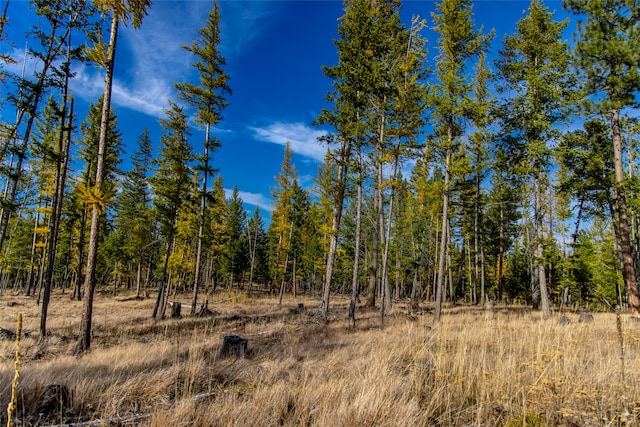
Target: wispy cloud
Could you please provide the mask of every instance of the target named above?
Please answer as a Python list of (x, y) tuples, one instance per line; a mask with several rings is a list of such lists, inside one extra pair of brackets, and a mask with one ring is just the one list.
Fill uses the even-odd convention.
[[(238, 191), (238, 194), (243, 203), (250, 205), (256, 206), (265, 211), (271, 212), (274, 208), (271, 199), (260, 193), (255, 193), (243, 191)], [(233, 193), (233, 189), (225, 188), (224, 190), (226, 199), (227, 198), (231, 197)]]
[[(150, 8), (139, 29), (135, 30), (130, 25), (121, 27), (117, 48), (112, 97), (112, 104), (117, 107), (124, 107), (156, 117), (161, 117), (169, 99), (175, 99), (174, 82), (192, 81), (198, 76), (192, 64), (194, 58), (182, 47), (198, 37), (197, 31), (205, 25), (207, 17), (213, 6), (213, 1), (158, 1)], [(278, 11), (272, 2), (230, 2), (220, 2), (221, 14), (221, 50), (227, 58), (237, 55), (266, 28), (270, 16)], [(93, 103), (102, 94), (104, 86), (104, 70), (92, 66), (76, 65), (73, 70), (77, 75), (72, 81), (72, 90), (77, 97)], [(19, 63), (6, 66), (6, 70), (17, 74), (21, 74), (24, 49), (14, 49), (12, 55)], [(26, 75), (31, 76), (38, 63), (35, 59), (27, 57)]]
[(258, 37), (265, 28), (267, 19), (275, 13), (277, 13), (278, 3), (267, 1), (223, 1), (219, 3), (220, 9), (220, 16), (221, 50), (223, 54), (227, 59), (231, 59), (243, 50), (245, 46)]
[(239, 191), (239, 195), (244, 203), (255, 206), (259, 207), (259, 208), (269, 212), (273, 211), (274, 208), (271, 200), (267, 197), (260, 193), (254, 193), (242, 191)]
[(319, 138), (326, 135), (326, 131), (313, 128), (302, 123), (287, 123), (277, 122), (264, 127), (251, 127), (256, 139), (281, 145), (285, 145), (288, 141), (293, 152), (320, 162), (324, 160), (327, 148), (317, 140)]
[[(207, 17), (213, 3), (208, 1), (191, 1), (187, 2), (156, 2), (138, 30), (123, 26), (116, 56), (116, 69), (114, 81), (112, 101), (114, 105), (129, 108), (156, 117), (161, 117), (169, 99), (175, 99), (174, 82), (191, 81), (198, 76), (192, 64), (195, 59), (182, 46), (191, 44), (197, 37), (197, 30), (205, 25)], [(251, 2), (241, 2), (237, 5), (232, 2), (225, 2), (223, 8), (226, 15), (221, 23), (223, 35), (222, 50), (231, 53), (237, 52), (257, 36), (262, 27), (257, 23), (270, 14), (268, 5)], [(87, 100), (96, 99), (102, 92), (104, 81), (104, 72), (91, 67), (80, 70), (74, 83), (75, 92), (81, 97)]]

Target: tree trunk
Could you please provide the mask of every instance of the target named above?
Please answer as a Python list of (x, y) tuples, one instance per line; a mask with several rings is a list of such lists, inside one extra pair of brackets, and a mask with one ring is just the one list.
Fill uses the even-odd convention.
[[(90, 348), (93, 299), (95, 288), (95, 273), (99, 240), (100, 208), (96, 203), (92, 207), (92, 216), (84, 287), (85, 291), (79, 337), (75, 352), (78, 354)], [(118, 27), (118, 16), (113, 12), (108, 53), (101, 119), (100, 134), (96, 167), (96, 175), (95, 188), (101, 195), (104, 176), (105, 160), (107, 144), (107, 137), (111, 96), (114, 64)]]
[(544, 218), (542, 204), (542, 199), (543, 195), (541, 187), (541, 181), (540, 177), (536, 177), (534, 182), (535, 200), (534, 214), (535, 232), (534, 270), (536, 270), (540, 295), (540, 300), (542, 307), (543, 317), (547, 318), (551, 316), (551, 310), (546, 277), (545, 266), (543, 260), (544, 256), (543, 229), (543, 224)]
[[(372, 243), (371, 248), (371, 260), (369, 266), (368, 291), (368, 295), (365, 306), (372, 308), (375, 307), (378, 277), (378, 263), (379, 241), (379, 216), (375, 214), (372, 226), (372, 234), (371, 239)], [(380, 188), (377, 185), (374, 189), (374, 206), (378, 206), (378, 200), (382, 197)]]
[(75, 285), (73, 294), (72, 299), (78, 300), (82, 300), (82, 286), (84, 277), (82, 273), (83, 268), (84, 250), (84, 245), (86, 229), (87, 209), (88, 208), (84, 207), (82, 213), (79, 226), (78, 254), (77, 259)]
[(353, 328), (356, 322), (355, 315), (356, 307), (358, 296), (358, 279), (359, 271), (360, 245), (362, 198), (362, 184), (361, 177), (359, 177), (357, 185), (356, 214), (355, 245), (354, 262), (352, 280), (352, 291), (349, 309), (350, 326)]
[(611, 124), (614, 147), (614, 157), (616, 180), (618, 185), (616, 189), (620, 238), (620, 247), (622, 259), (623, 275), (627, 292), (627, 297), (629, 305), (635, 312), (640, 312), (640, 297), (638, 294), (638, 287), (635, 270), (633, 263), (633, 256), (630, 241), (630, 232), (628, 219), (626, 198), (623, 185), (625, 179), (623, 170), (622, 157), (622, 144), (620, 132), (619, 111), (615, 109), (611, 111)]
[(443, 298), (445, 271), (445, 266), (448, 238), (448, 216), (450, 171), (451, 149), (447, 148), (445, 160), (445, 174), (442, 219), (442, 228), (440, 243), (438, 269), (436, 291), (436, 298), (434, 316), (434, 322), (439, 322), (441, 317), (441, 313)]
[[(392, 221), (395, 190), (392, 186), (390, 197), (387, 221), (382, 263), (384, 290), (384, 306), (383, 315), (385, 310), (390, 310), (392, 307), (392, 302), (388, 271), (388, 257), (390, 242), (390, 233)], [(396, 157), (394, 164), (393, 176), (395, 181), (398, 163), (398, 158)], [(384, 219), (384, 210), (383, 206), (380, 206), (381, 223)], [(382, 180), (382, 168), (380, 168), (380, 172), (379, 179)]]
[[(73, 101), (72, 99), (69, 117), (69, 124), (66, 126), (67, 112), (68, 76), (67, 77), (63, 97), (63, 108), (61, 114), (61, 127), (58, 142), (58, 149), (56, 165), (56, 172), (52, 202), (50, 240), (46, 271), (44, 282), (44, 290), (41, 310), (40, 333), (41, 338), (46, 337), (46, 327), (48, 308), (50, 299), (57, 248), (58, 234), (64, 196), (64, 190), (66, 174), (67, 170), (69, 147), (71, 141), (70, 134), (72, 126), (73, 114)], [(65, 135), (67, 135), (66, 146), (65, 145)]]
[(167, 278), (168, 264), (172, 249), (173, 245), (173, 237), (171, 234), (168, 238), (165, 259), (163, 268), (162, 277), (159, 285), (158, 292), (152, 316), (156, 320), (159, 313), (164, 313), (164, 309), (161, 310), (161, 306), (164, 302), (164, 297), (166, 285)]
[(347, 161), (349, 157), (349, 147), (347, 141), (343, 140), (341, 143), (340, 156), (338, 167), (337, 188), (336, 188), (333, 214), (328, 257), (327, 262), (322, 305), (322, 316), (326, 319), (329, 308), (330, 291), (334, 265), (336, 256), (339, 230), (340, 226), (346, 188), (347, 168)]
[(202, 255), (202, 246), (204, 230), (207, 189), (208, 164), (209, 154), (210, 132), (210, 126), (208, 123), (205, 130), (204, 157), (202, 192), (200, 203), (200, 209), (198, 221), (199, 223), (195, 266), (193, 290), (192, 294), (191, 311), (192, 316), (196, 314), (196, 309), (201, 268), (200, 266)]

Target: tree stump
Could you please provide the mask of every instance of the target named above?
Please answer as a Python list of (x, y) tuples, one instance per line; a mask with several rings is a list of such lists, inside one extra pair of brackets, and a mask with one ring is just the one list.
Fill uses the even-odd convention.
[(571, 323), (571, 319), (569, 317), (562, 315), (559, 319), (559, 324), (563, 325), (567, 325)]
[(172, 308), (171, 311), (171, 318), (180, 318), (181, 316), (181, 307), (182, 307), (181, 303), (177, 302), (172, 302), (174, 303), (171, 303)]
[(247, 350), (248, 340), (234, 335), (229, 336), (225, 336), (223, 340), (223, 344), (218, 355), (219, 358), (223, 358), (231, 356), (234, 356), (238, 358), (244, 358)]
[(582, 312), (580, 313), (579, 322), (590, 322), (594, 320), (594, 316), (591, 313), (587, 312)]

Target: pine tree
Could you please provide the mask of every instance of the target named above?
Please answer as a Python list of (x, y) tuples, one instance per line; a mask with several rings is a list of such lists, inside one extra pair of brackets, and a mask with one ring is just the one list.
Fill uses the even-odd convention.
[(204, 152), (200, 160), (200, 165), (199, 169), (202, 174), (202, 188), (200, 198), (200, 210), (194, 282), (191, 309), (191, 315), (195, 314), (200, 278), (201, 261), (206, 205), (208, 194), (207, 181), (213, 170), (210, 165), (211, 152), (217, 148), (220, 144), (218, 140), (210, 136), (212, 126), (217, 125), (222, 119), (221, 110), (227, 106), (226, 96), (232, 94), (228, 84), (229, 77), (224, 71), (225, 60), (217, 48), (220, 43), (219, 30), (219, 23), (220, 17), (218, 4), (213, 0), (213, 9), (209, 14), (205, 27), (197, 31), (201, 39), (193, 42), (190, 46), (184, 46), (185, 49), (195, 55), (199, 60), (193, 64), (200, 74), (200, 86), (189, 83), (180, 83), (175, 85), (179, 92), (179, 96), (190, 106), (197, 108), (197, 122), (205, 127)]
[(286, 145), (279, 175), (275, 178), (277, 186), (272, 189), (272, 196), (274, 199), (274, 209), (271, 214), (271, 221), (268, 229), (269, 249), (269, 254), (272, 279), (280, 279), (280, 288), (283, 288), (287, 275), (289, 261), (288, 256), (290, 249), (293, 226), (291, 218), (292, 204), (294, 185), (298, 177), (298, 173), (295, 167), (292, 163), (292, 152), (288, 143)]
[(626, 196), (624, 188), (623, 154), (620, 121), (620, 111), (627, 107), (637, 105), (637, 95), (640, 90), (640, 53), (637, 48), (637, 41), (640, 37), (640, 7), (635, 1), (613, 0), (594, 1), (582, 0), (566, 0), (563, 5), (570, 11), (583, 16), (586, 20), (579, 24), (575, 52), (576, 61), (586, 79), (585, 90), (590, 96), (589, 109), (602, 114), (607, 114), (609, 118), (614, 150), (615, 175), (617, 184), (615, 194), (617, 209), (615, 221), (619, 228), (619, 243), (622, 257), (623, 273), (629, 304), (635, 311), (640, 312), (640, 299), (630, 240), (630, 231)]
[(519, 229), (518, 222), (521, 217), (518, 211), (521, 204), (521, 186), (518, 182), (518, 176), (512, 174), (510, 165), (503, 150), (499, 148), (494, 152), (493, 167), (494, 172), (490, 178), (491, 189), (487, 197), (488, 204), (484, 225), (487, 238), (487, 257), (494, 261), (486, 263), (494, 267), (495, 294), (496, 300), (503, 301), (505, 293), (505, 273), (507, 269), (507, 258), (510, 248), (514, 245)]
[(139, 296), (142, 282), (142, 269), (143, 263), (149, 251), (149, 247), (154, 239), (154, 226), (151, 205), (151, 198), (148, 187), (148, 180), (152, 165), (152, 145), (149, 135), (149, 130), (145, 129), (139, 136), (137, 142), (138, 146), (137, 150), (131, 157), (132, 169), (126, 173), (122, 182), (122, 189), (116, 200), (117, 212), (116, 226), (121, 234), (128, 237), (123, 247), (124, 255), (135, 261), (136, 295)]
[[(616, 187), (613, 149), (607, 124), (602, 119), (596, 119), (585, 122), (582, 129), (565, 134), (554, 151), (559, 166), (558, 175), (558, 191), (561, 197), (567, 200), (573, 200), (578, 211), (572, 215), (575, 224), (571, 236), (571, 247), (575, 249), (578, 243), (579, 231), (584, 219), (604, 220), (607, 212), (615, 217), (613, 201), (610, 196)], [(567, 282), (571, 285), (578, 286), (575, 276), (577, 269), (576, 263), (582, 262), (580, 257), (574, 257), (573, 252), (567, 262)], [(614, 222), (612, 229), (618, 234), (619, 229)]]
[(227, 206), (223, 184), (223, 180), (221, 175), (217, 175), (214, 181), (212, 192), (212, 200), (207, 209), (210, 220), (209, 227), (209, 247), (210, 251), (209, 256), (212, 267), (213, 281), (213, 290), (215, 290), (219, 284), (222, 272), (222, 256), (226, 242), (226, 238), (223, 219), (225, 218)]
[[(78, 142), (80, 146), (80, 156), (84, 163), (84, 169), (80, 177), (75, 180), (72, 197), (77, 200), (82, 208), (78, 224), (79, 232), (77, 250), (78, 248), (76, 283), (73, 297), (79, 299), (84, 295), (82, 287), (85, 278), (82, 274), (83, 267), (85, 259), (87, 218), (90, 207), (89, 205), (94, 199), (92, 188), (95, 182), (96, 170), (96, 161), (100, 136), (101, 111), (98, 106), (103, 104), (100, 98), (96, 104), (90, 104), (86, 120), (80, 124), (80, 138)], [(118, 166), (122, 149), (122, 137), (117, 128), (117, 117), (111, 109), (107, 130), (108, 148), (105, 158), (105, 182), (113, 183), (117, 181)], [(104, 190), (107, 195), (112, 195), (116, 188), (111, 184)]]
[(569, 50), (562, 33), (568, 24), (567, 20), (560, 22), (553, 21), (553, 14), (537, 0), (532, 0), (527, 15), (518, 22), (516, 34), (505, 37), (504, 47), (496, 64), (504, 85), (503, 90), (509, 91), (509, 97), (502, 102), (500, 116), (504, 141), (510, 148), (509, 153), (515, 161), (513, 169), (523, 176), (524, 182), (531, 186), (533, 197), (533, 266), (532, 274), (542, 304), (543, 316), (550, 317), (551, 311), (544, 260), (545, 238), (543, 228), (548, 207), (543, 199), (548, 187), (551, 150), (548, 144), (558, 136), (556, 125), (563, 122), (568, 116), (575, 87), (575, 78), (569, 69)]
[(46, 24), (35, 25), (29, 33), (37, 42), (32, 44), (28, 53), (37, 60), (37, 68), (32, 76), (14, 76), (16, 91), (8, 95), (8, 100), (16, 108), (16, 119), (14, 124), (9, 127), (0, 147), (0, 158), (5, 164), (1, 168), (6, 180), (6, 188), (4, 197), (1, 202), (0, 223), (0, 250), (4, 244), (9, 220), (16, 207), (15, 202), (18, 188), (23, 172), (23, 163), (26, 157), (33, 128), (43, 98), (50, 90), (64, 88), (69, 76), (69, 62), (73, 59), (78, 59), (80, 48), (71, 49), (69, 39), (72, 32), (87, 27), (89, 18), (94, 11), (84, 0), (35, 0), (36, 13)]
[(96, 4), (103, 13), (111, 13), (112, 18), (108, 45), (104, 45), (102, 40), (95, 40), (94, 47), (86, 51), (87, 58), (105, 69), (105, 83), (102, 98), (100, 130), (96, 162), (96, 172), (94, 185), (92, 190), (93, 198), (91, 204), (91, 222), (84, 289), (83, 309), (78, 340), (75, 351), (76, 355), (90, 349), (93, 303), (93, 297), (96, 284), (95, 280), (96, 264), (98, 254), (100, 215), (108, 199), (108, 195), (104, 188), (105, 178), (105, 158), (108, 148), (108, 126), (111, 107), (111, 99), (117, 35), (119, 24), (131, 21), (134, 28), (139, 28), (150, 4), (150, 0), (97, 0)]
[[(66, 101), (63, 107), (59, 107), (54, 98), (50, 97), (44, 113), (44, 122), (42, 128), (38, 128), (41, 138), (36, 138), (36, 151), (41, 157), (41, 172), (44, 176), (45, 186), (44, 193), (48, 193), (46, 205), (50, 208), (50, 215), (47, 219), (48, 242), (46, 267), (44, 277), (40, 329), (40, 333), (42, 337), (46, 336), (46, 322), (56, 260), (59, 229), (65, 186), (71, 139), (70, 136), (73, 111), (67, 119)], [(37, 242), (37, 237), (34, 235), (33, 243)], [(32, 277), (30, 273), (28, 281), (31, 282)]]
[(262, 216), (257, 206), (252, 216), (249, 220), (246, 230), (246, 239), (248, 243), (249, 251), (250, 273), (248, 285), (248, 293), (252, 290), (255, 277), (261, 278), (264, 282), (268, 276), (266, 237)]
[(474, 107), (470, 118), (477, 129), (469, 138), (471, 158), (471, 166), (473, 170), (473, 178), (474, 188), (472, 200), (473, 204), (474, 276), (474, 288), (480, 281), (480, 305), (487, 302), (485, 275), (484, 242), (484, 230), (482, 214), (484, 210), (484, 204), (481, 189), (482, 183), (486, 177), (489, 165), (490, 135), (489, 128), (492, 118), (490, 112), (493, 106), (494, 102), (490, 94), (488, 84), (491, 78), (491, 74), (484, 55), (480, 55), (476, 70), (474, 89)]
[(433, 14), (436, 32), (440, 35), (438, 42), (439, 54), (436, 69), (438, 81), (433, 87), (432, 100), (434, 107), (433, 121), (436, 127), (436, 136), (443, 159), (444, 171), (444, 193), (442, 211), (442, 220), (436, 292), (436, 304), (434, 320), (439, 322), (443, 297), (445, 266), (447, 251), (450, 205), (451, 179), (454, 166), (452, 159), (460, 148), (460, 137), (463, 133), (465, 120), (472, 108), (468, 101), (471, 89), (471, 82), (467, 81), (465, 73), (469, 62), (486, 50), (492, 35), (484, 35), (481, 29), (475, 30), (472, 16), (472, 4), (470, 0), (444, 0), (437, 5), (437, 13)]
[(242, 282), (242, 275), (246, 270), (248, 263), (248, 243), (246, 239), (246, 213), (244, 209), (242, 199), (240, 198), (237, 186), (235, 186), (231, 196), (227, 201), (227, 206), (223, 222), (225, 238), (225, 243), (223, 251), (223, 267), (229, 281), (229, 288), (232, 288), (236, 281), (239, 286)]
[(193, 157), (192, 148), (187, 140), (190, 134), (186, 115), (181, 107), (170, 101), (170, 106), (165, 109), (166, 119), (161, 119), (160, 124), (165, 132), (160, 139), (161, 144), (157, 159), (154, 160), (155, 168), (153, 175), (149, 180), (153, 189), (155, 210), (157, 210), (161, 234), (166, 240), (166, 250), (162, 278), (159, 285), (158, 295), (153, 312), (153, 318), (164, 317), (164, 306), (167, 288), (167, 274), (169, 261), (177, 232), (176, 228), (179, 216), (183, 207), (188, 200), (192, 181), (193, 173), (190, 163)]
[[(373, 261), (371, 267), (371, 287), (375, 288), (378, 272), (378, 239), (384, 240), (384, 216), (382, 171), (384, 164), (390, 160), (395, 170), (416, 138), (423, 123), (424, 99), (423, 86), (419, 81), (424, 75), (425, 48), (419, 33), (424, 25), (423, 21), (415, 18), (409, 31), (401, 24), (399, 16), (400, 3), (394, 0), (375, 2), (367, 0), (353, 0), (345, 3), (345, 10), (338, 29), (341, 38), (335, 42), (339, 56), (339, 65), (324, 68), (325, 75), (332, 79), (334, 89), (326, 99), (334, 103), (333, 110), (324, 110), (316, 122), (331, 125), (337, 131), (326, 138), (327, 142), (340, 144), (334, 155), (338, 173), (333, 196), (334, 208), (323, 299), (323, 312), (326, 316), (328, 308), (331, 282), (347, 182), (348, 166), (353, 163), (352, 157), (366, 145), (374, 150), (373, 157), (377, 173), (376, 196), (377, 213)], [(383, 257), (383, 270), (386, 265), (387, 245)], [(390, 306), (390, 294), (386, 292), (386, 306)], [(383, 281), (387, 272), (383, 271)]]
[(366, 112), (366, 96), (371, 77), (368, 72), (375, 63), (370, 50), (373, 36), (372, 25), (373, 21), (371, 1), (365, 0), (345, 1), (344, 15), (340, 19), (338, 30), (341, 38), (335, 41), (340, 61), (336, 66), (323, 68), (324, 74), (333, 80), (333, 91), (327, 95), (327, 101), (335, 103), (332, 110), (325, 109), (317, 119), (317, 124), (328, 124), (335, 128), (337, 133), (325, 138), (326, 142), (340, 145), (331, 155), (338, 171), (334, 185), (335, 189), (328, 196), (333, 202), (333, 211), (329, 236), (329, 251), (327, 257), (324, 285), (322, 310), (325, 317), (328, 313), (331, 284), (338, 243), (338, 237), (345, 195), (348, 169), (353, 146), (363, 144), (367, 125), (365, 118)]

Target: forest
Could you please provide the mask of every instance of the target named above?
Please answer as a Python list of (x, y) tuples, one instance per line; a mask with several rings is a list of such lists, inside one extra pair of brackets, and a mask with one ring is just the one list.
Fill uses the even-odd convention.
[[(440, 0), (433, 15), (402, 23), (400, 0), (345, 0), (335, 45), (339, 61), (324, 66), (328, 106), (312, 124), (330, 130), (322, 139), (329, 148), (312, 186), (301, 187), (291, 148), (287, 146), (272, 190), (273, 210), (268, 221), (258, 208), (248, 213), (237, 188), (227, 197), (214, 154), (225, 140), (211, 132), (221, 122), (233, 92), (220, 49), (220, 12), (215, 0), (195, 39), (186, 45), (200, 80), (194, 83), (175, 82), (178, 95), (165, 110), (160, 140), (152, 140), (147, 129), (140, 128), (130, 170), (122, 170), (123, 138), (111, 98), (119, 26), (141, 27), (152, 4), (151, 0), (30, 0), (40, 25), (25, 31), (30, 56), (38, 60), (32, 76), (6, 72), (6, 65), (23, 61), (4, 53), (0, 58), (3, 91), (0, 145), (2, 196), (0, 206), (0, 292), (35, 296), (41, 307), (40, 336), (47, 335), (47, 314), (52, 293), (64, 293), (84, 303), (76, 352), (90, 348), (95, 290), (116, 293), (126, 290), (141, 298), (156, 298), (152, 318), (165, 318), (167, 303), (177, 293), (189, 295), (192, 316), (205, 309), (217, 289), (237, 289), (251, 295), (314, 295), (321, 301), (319, 310), (326, 318), (333, 295), (350, 297), (349, 318), (355, 323), (358, 307), (377, 307), (382, 319), (397, 301), (407, 300), (413, 309), (430, 304), (437, 322), (443, 303), (482, 305), (499, 303), (532, 305), (547, 317), (560, 308), (640, 310), (638, 287), (640, 204), (638, 95), (640, 88), (640, 5), (637, 0), (563, 0), (562, 5), (579, 24), (571, 42), (564, 36), (569, 20), (557, 20), (541, 0), (533, 0), (495, 57), (487, 54), (494, 33), (474, 21), (472, 0)], [(104, 91), (85, 117), (77, 117), (69, 87), (74, 63), (89, 63), (104, 70)], [(25, 40), (8, 40), (3, 28), (11, 23), (10, 1), (5, 1), (0, 28), (0, 43), (22, 44)], [(196, 126), (206, 134), (202, 152), (196, 152), (191, 135)], [(427, 26), (434, 28), (439, 38), (430, 43), (422, 36)], [(430, 64), (428, 52), (438, 52)]]

